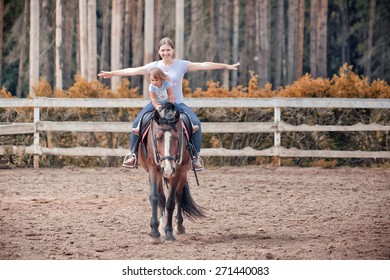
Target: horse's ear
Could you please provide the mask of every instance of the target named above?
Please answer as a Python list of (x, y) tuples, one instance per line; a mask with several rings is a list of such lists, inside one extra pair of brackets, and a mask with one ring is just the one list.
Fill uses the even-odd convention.
[(155, 109), (153, 117), (154, 121), (159, 124), (160, 120), (160, 115), (157, 109), (156, 111)]
[(175, 119), (174, 117), (175, 121), (176, 122), (180, 119), (181, 115), (180, 111), (176, 111), (175, 114)]
[(163, 108), (168, 111), (173, 111), (175, 110), (175, 106), (174, 103), (169, 102), (165, 102), (167, 103), (164, 103)]

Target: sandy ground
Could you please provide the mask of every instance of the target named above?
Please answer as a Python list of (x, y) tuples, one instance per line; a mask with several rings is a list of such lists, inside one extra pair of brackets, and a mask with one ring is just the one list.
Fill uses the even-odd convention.
[(150, 218), (149, 193), (147, 174), (143, 169), (129, 170), (122, 168), (82, 169), (75, 167), (67, 167), (62, 169), (24, 169), (0, 170), (0, 259), (294, 259), (366, 259), (390, 259), (390, 169), (351, 169), (292, 168), (240, 167), (210, 168), (199, 174), (200, 186), (196, 186), (193, 174), (189, 174), (192, 197), (206, 210), (207, 217), (193, 221), (185, 220), (186, 235), (176, 235), (177, 242), (166, 241), (156, 244), (152, 243), (148, 235)]

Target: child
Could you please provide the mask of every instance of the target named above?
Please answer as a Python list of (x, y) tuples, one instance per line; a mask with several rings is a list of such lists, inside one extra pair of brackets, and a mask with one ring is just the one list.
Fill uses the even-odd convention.
[[(169, 80), (168, 76), (158, 67), (155, 67), (150, 70), (149, 75), (150, 83), (149, 90), (152, 103), (155, 109), (158, 110), (161, 106), (163, 104), (169, 101), (169, 102), (174, 103), (174, 98), (173, 94), (172, 87), (168, 80)], [(131, 130), (137, 135), (139, 135), (140, 124), (139, 122), (137, 127)]]
[(161, 106), (161, 104), (168, 102), (174, 103), (174, 98), (173, 94), (172, 87), (169, 81), (169, 77), (158, 67), (154, 67), (149, 71), (150, 84), (149, 88), (151, 101), (157, 111)]

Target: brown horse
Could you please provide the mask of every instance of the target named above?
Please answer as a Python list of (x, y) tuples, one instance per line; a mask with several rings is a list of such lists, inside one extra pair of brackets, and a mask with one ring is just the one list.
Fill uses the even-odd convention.
[[(189, 218), (200, 217), (204, 216), (202, 209), (194, 202), (191, 196), (187, 179), (187, 174), (192, 166), (192, 150), (189, 138), (186, 133), (185, 126), (180, 116), (180, 112), (176, 110), (174, 104), (170, 103), (166, 103), (160, 110), (154, 112), (154, 115), (144, 141), (141, 141), (138, 154), (139, 161), (143, 168), (147, 171), (149, 176), (151, 213), (152, 212), (150, 224), (151, 228), (150, 236), (155, 239), (159, 239), (160, 235), (159, 228), (160, 223), (162, 224), (165, 218), (165, 209), (167, 213), (166, 222), (164, 229), (165, 233), (165, 239), (174, 241), (173, 230), (173, 213), (177, 203), (176, 230), (178, 234), (186, 233), (183, 224), (183, 215)], [(164, 182), (167, 187), (167, 199), (164, 193)], [(158, 218), (158, 207), (160, 211), (160, 222)]]

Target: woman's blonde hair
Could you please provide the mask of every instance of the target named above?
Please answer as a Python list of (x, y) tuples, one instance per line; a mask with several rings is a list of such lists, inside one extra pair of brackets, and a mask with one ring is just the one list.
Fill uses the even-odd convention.
[(157, 67), (153, 67), (149, 72), (149, 77), (158, 80), (166, 81), (170, 79), (169, 78), (168, 75), (164, 73), (161, 69)]

